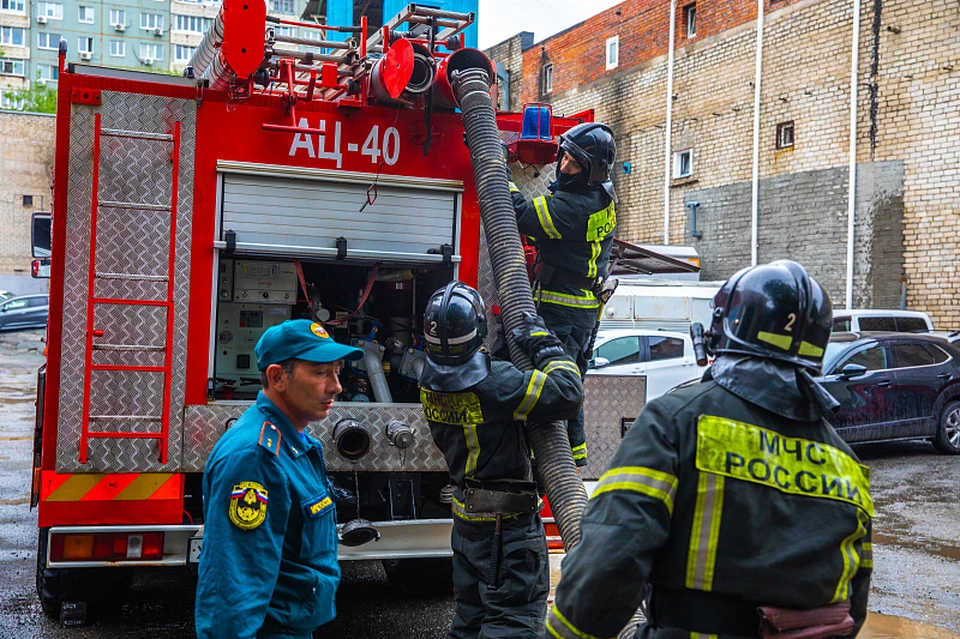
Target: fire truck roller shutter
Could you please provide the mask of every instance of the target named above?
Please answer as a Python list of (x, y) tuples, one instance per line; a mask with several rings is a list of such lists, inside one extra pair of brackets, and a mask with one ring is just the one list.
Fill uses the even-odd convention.
[(367, 200), (367, 191), (373, 176), (351, 179), (351, 173), (319, 172), (308, 177), (285, 178), (267, 174), (223, 173), (220, 235), (223, 240), (227, 230), (235, 231), (237, 250), (280, 255), (290, 254), (332, 256), (337, 255), (337, 237), (347, 238), (347, 258), (368, 258), (383, 262), (398, 261), (442, 261), (440, 246), (447, 244), (453, 247), (453, 261), (459, 261), (457, 227), (462, 185), (458, 182), (411, 181), (408, 185), (398, 179), (380, 176), (375, 202), (366, 206), (361, 214), (360, 209)]

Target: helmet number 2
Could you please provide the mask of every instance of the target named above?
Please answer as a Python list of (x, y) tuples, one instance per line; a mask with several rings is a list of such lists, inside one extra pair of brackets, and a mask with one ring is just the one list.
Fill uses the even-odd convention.
[(790, 313), (787, 317), (788, 320), (784, 328), (785, 331), (791, 331), (796, 320), (796, 313)]

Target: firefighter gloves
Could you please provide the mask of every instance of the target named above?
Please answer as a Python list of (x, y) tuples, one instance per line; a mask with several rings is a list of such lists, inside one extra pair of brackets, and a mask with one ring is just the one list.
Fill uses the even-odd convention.
[(524, 327), (513, 329), (512, 335), (516, 344), (526, 351), (533, 361), (536, 368), (540, 369), (547, 360), (559, 357), (567, 357), (562, 344), (555, 334), (548, 329), (542, 317), (528, 313), (524, 313)]

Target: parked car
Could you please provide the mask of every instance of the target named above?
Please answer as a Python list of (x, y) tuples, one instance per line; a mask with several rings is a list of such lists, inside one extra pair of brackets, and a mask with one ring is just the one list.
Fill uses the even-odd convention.
[(28, 328), (46, 328), (49, 307), (47, 294), (33, 294), (14, 297), (0, 302), (0, 331), (13, 330)]
[(941, 453), (960, 454), (960, 349), (942, 338), (928, 335), (904, 333), (834, 333), (825, 351), (823, 375), (818, 379), (842, 406), (827, 418), (844, 440), (851, 443), (900, 439), (928, 439)]
[(696, 363), (689, 334), (645, 329), (614, 329), (599, 331), (594, 350), (594, 356), (589, 365), (588, 375), (645, 375), (647, 382), (647, 401), (660, 396), (681, 383), (701, 377), (706, 367), (699, 367)]
[(838, 310), (834, 315), (833, 332), (902, 332), (921, 333), (932, 332), (934, 328), (932, 322), (926, 313), (916, 311), (871, 309)]

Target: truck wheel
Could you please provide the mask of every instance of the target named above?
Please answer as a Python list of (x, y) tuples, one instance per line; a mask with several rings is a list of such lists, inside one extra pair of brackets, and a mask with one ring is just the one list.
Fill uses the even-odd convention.
[(941, 414), (936, 435), (933, 441), (934, 446), (940, 453), (953, 455), (960, 454), (960, 401), (952, 401), (945, 406)]
[(381, 561), (391, 587), (411, 596), (431, 596), (446, 595), (453, 592), (452, 568), (452, 558), (428, 558), (424, 559), (385, 559)]
[(41, 529), (38, 544), (36, 580), (37, 593), (43, 611), (53, 619), (60, 620), (61, 602), (87, 602), (87, 622), (90, 623), (103, 616), (119, 609), (124, 602), (132, 581), (133, 574), (129, 569), (117, 568), (46, 568), (45, 563), (47, 549), (48, 529)]

